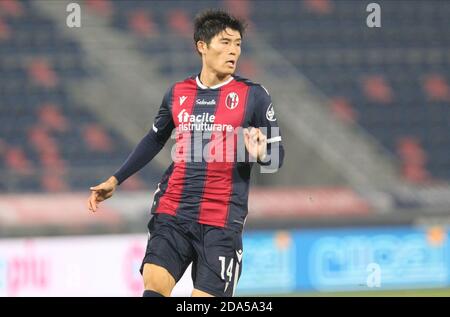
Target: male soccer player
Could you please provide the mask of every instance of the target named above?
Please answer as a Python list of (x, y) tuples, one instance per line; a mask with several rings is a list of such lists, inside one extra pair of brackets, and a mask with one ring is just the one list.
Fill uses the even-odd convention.
[[(172, 289), (192, 262), (193, 296), (233, 296), (242, 268), (242, 233), (248, 210), (247, 206), (250, 171), (254, 162), (277, 169), (283, 162), (284, 152), (271, 99), (265, 88), (260, 85), (234, 75), (237, 62), (241, 53), (241, 44), (244, 27), (243, 22), (220, 10), (208, 10), (196, 17), (194, 39), (197, 51), (202, 59), (201, 73), (174, 84), (165, 95), (151, 130), (140, 142), (117, 172), (106, 181), (91, 189), (88, 208), (95, 212), (100, 202), (112, 196), (117, 186), (148, 163), (163, 147), (175, 128), (177, 132), (176, 145), (176, 157), (164, 174), (155, 193), (152, 209), (153, 216), (148, 225), (150, 235), (145, 256), (141, 268), (145, 290), (143, 296), (148, 297), (170, 296)], [(239, 128), (243, 128), (245, 159), (239, 159), (236, 132)], [(218, 153), (224, 149), (222, 159), (211, 160)]]

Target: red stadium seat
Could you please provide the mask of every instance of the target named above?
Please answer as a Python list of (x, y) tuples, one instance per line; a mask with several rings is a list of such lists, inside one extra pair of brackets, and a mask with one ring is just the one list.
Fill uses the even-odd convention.
[(424, 90), (430, 100), (435, 101), (450, 101), (450, 89), (447, 81), (442, 75), (438, 74), (432, 74), (425, 77), (423, 84)]
[(42, 151), (40, 158), (42, 165), (56, 171), (61, 171), (65, 170), (65, 164), (56, 148), (49, 148), (51, 149), (46, 149)]
[(156, 25), (153, 21), (149, 12), (137, 10), (130, 13), (128, 21), (129, 27), (132, 31), (134, 33), (139, 36), (145, 37), (149, 37), (153, 36), (157, 33), (157, 29)]
[(30, 171), (32, 166), (30, 161), (26, 158), (25, 154), (21, 148), (16, 146), (12, 147), (6, 148), (5, 153), (5, 162), (7, 166), (20, 174), (25, 175), (29, 174)]
[(32, 144), (39, 155), (40, 161), (43, 166), (58, 170), (62, 170), (65, 168), (65, 164), (61, 157), (59, 153), (59, 149), (56, 141), (49, 135), (49, 131), (44, 127), (40, 126), (36, 126), (31, 128), (29, 132), (30, 143)]
[(247, 21), (250, 19), (252, 9), (252, 5), (251, 1), (245, 0), (224, 0), (224, 5), (227, 10), (232, 14), (237, 16)]
[(192, 28), (191, 26), (192, 20), (189, 16), (187, 12), (182, 9), (174, 9), (169, 12), (168, 17), (168, 23), (173, 32), (183, 36), (190, 37), (192, 36), (191, 32)]
[(14, 17), (18, 17), (23, 15), (24, 10), (23, 6), (19, 1), (15, 0), (1, 0), (0, 3), (0, 15), (6, 15)]
[(393, 97), (393, 93), (391, 88), (386, 80), (383, 76), (379, 75), (374, 75), (365, 78), (362, 80), (362, 84), (364, 92), (368, 99), (374, 102), (382, 103), (387, 104), (392, 102)]
[(426, 160), (426, 155), (419, 142), (416, 138), (410, 137), (404, 137), (399, 140), (398, 145), (398, 150), (399, 154), (403, 159), (405, 161), (415, 164), (424, 164)]
[(102, 127), (96, 124), (88, 124), (83, 130), (83, 134), (85, 142), (90, 150), (97, 152), (109, 152), (112, 150), (113, 146), (112, 140), (110, 138)]
[(49, 129), (54, 130), (61, 132), (67, 131), (68, 127), (68, 121), (64, 115), (61, 112), (56, 105), (49, 103), (41, 106), (41, 107), (38, 111), (39, 118), (41, 123)]
[(36, 85), (48, 88), (54, 88), (58, 83), (58, 77), (49, 64), (45, 59), (34, 59), (30, 64), (28, 68), (28, 73), (32, 82), (34, 82)]
[(330, 14), (333, 10), (334, 9), (333, 4), (330, 0), (307, 0), (303, 1), (304, 6), (308, 9), (308, 11), (316, 13), (322, 15)]
[(56, 143), (54, 141), (50, 136), (48, 132), (49, 132), (47, 128), (43, 126), (34, 126), (29, 129), (28, 134), (29, 139), (30, 143), (34, 146), (36, 150), (43, 149), (47, 148), (47, 149), (56, 147)]
[(413, 183), (421, 183), (429, 180), (430, 176), (425, 167), (427, 156), (418, 139), (411, 137), (405, 137), (398, 140), (398, 153), (402, 161), (402, 174), (405, 179), (406, 180)]
[(106, 0), (85, 0), (86, 7), (92, 12), (96, 14), (101, 15), (107, 17), (111, 16), (114, 10), (112, 1)]
[(404, 178), (408, 181), (412, 183), (423, 183), (429, 180), (429, 175), (427, 171), (421, 166), (419, 166), (408, 164), (404, 164), (402, 168), (402, 174)]
[(331, 109), (334, 115), (340, 120), (346, 123), (353, 123), (357, 120), (357, 116), (356, 112), (355, 112), (346, 97), (335, 97), (331, 99)]
[(47, 172), (41, 179), (41, 184), (46, 191), (51, 192), (58, 192), (67, 191), (69, 188), (67, 184), (60, 173), (51, 172)]

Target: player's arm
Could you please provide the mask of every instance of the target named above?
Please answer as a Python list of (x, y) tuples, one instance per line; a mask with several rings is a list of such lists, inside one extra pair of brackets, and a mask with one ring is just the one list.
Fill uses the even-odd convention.
[(174, 127), (172, 116), (169, 107), (169, 99), (171, 94), (170, 91), (165, 95), (151, 130), (145, 135), (128, 157), (120, 168), (106, 181), (94, 187), (90, 187), (91, 194), (88, 200), (88, 209), (95, 212), (100, 202), (111, 197), (118, 185), (119, 185), (150, 162), (161, 150), (169, 138)]
[(258, 163), (274, 170), (278, 169), (282, 166), (284, 159), (284, 149), (280, 129), (275, 114), (271, 98), (267, 91), (262, 86), (258, 86), (255, 92), (255, 108), (251, 123), (251, 127), (244, 129), (244, 141), (249, 154), (256, 158)]

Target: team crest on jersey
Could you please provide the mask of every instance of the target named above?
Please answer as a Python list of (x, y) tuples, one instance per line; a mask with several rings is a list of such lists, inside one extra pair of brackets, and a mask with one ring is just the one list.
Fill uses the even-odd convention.
[(239, 97), (237, 93), (235, 92), (231, 92), (226, 96), (225, 103), (227, 108), (231, 110), (235, 109), (238, 106), (239, 102)]
[(273, 107), (273, 106), (271, 103), (267, 109), (266, 114), (266, 116), (267, 120), (272, 121), (276, 121), (275, 114)]

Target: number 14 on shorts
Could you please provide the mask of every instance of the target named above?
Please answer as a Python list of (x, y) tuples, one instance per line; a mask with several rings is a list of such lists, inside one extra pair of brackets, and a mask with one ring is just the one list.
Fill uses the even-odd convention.
[[(219, 256), (218, 259), (220, 261), (221, 267), (221, 279), (225, 281), (225, 287), (224, 291), (225, 293), (230, 283), (233, 281), (233, 286), (234, 285), (236, 285), (239, 274), (239, 268), (240, 264), (239, 263), (242, 257), (242, 250), (238, 250), (240, 251), (235, 251), (238, 256), (236, 263), (234, 258), (228, 258), (224, 256)], [(235, 267), (234, 274), (233, 273), (234, 263)], [(234, 276), (234, 282), (233, 278)]]

